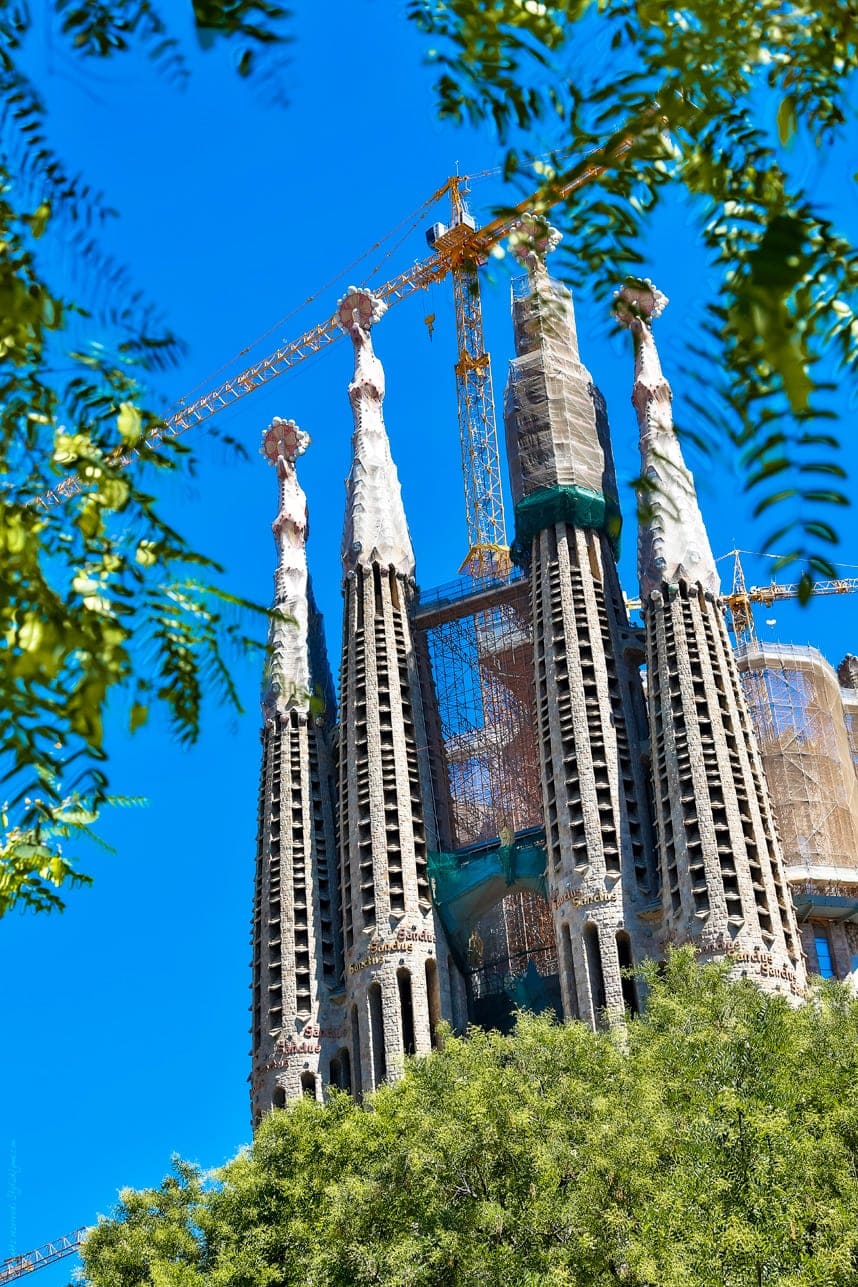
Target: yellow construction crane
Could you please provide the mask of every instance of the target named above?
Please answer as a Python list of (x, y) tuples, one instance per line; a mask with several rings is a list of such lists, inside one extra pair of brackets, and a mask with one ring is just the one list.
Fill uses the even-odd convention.
[[(752, 604), (758, 603), (768, 606), (777, 601), (791, 600), (800, 598), (799, 583), (783, 584), (772, 582), (767, 585), (747, 587), (740, 557), (741, 551), (735, 548), (720, 558), (733, 557), (733, 584), (731, 593), (722, 596), (722, 601), (729, 613), (728, 623), (733, 632), (736, 646), (747, 645), (757, 640)], [(839, 579), (814, 581), (810, 590), (811, 596), (840, 595), (858, 592), (858, 578)], [(625, 597), (626, 607), (631, 611), (641, 609), (641, 599)]]
[(90, 1231), (87, 1227), (81, 1227), (30, 1252), (10, 1257), (0, 1262), (0, 1284), (6, 1284), (77, 1252), (85, 1235)]
[[(500, 466), (489, 359), (484, 346), (478, 268), (525, 213), (547, 211), (617, 163), (631, 148), (635, 137), (624, 131), (613, 136), (575, 166), (479, 229), (465, 206), (468, 176), (453, 176), (433, 194), (425, 206), (449, 195), (451, 209), (449, 226), (437, 222), (426, 234), (434, 253), (373, 291), (390, 306), (452, 274), (457, 334), (456, 386), (469, 551), (462, 566), (473, 576), (504, 575), (509, 567)], [(164, 436), (178, 436), (230, 406), (336, 341), (342, 333), (336, 314), (193, 401), (180, 405), (146, 439), (153, 446)], [(86, 477), (70, 476), (35, 503), (49, 508), (86, 487)], [(133, 458), (118, 451), (110, 463), (124, 465)]]
[[(728, 552), (734, 558), (732, 592), (724, 598), (729, 609), (736, 646), (751, 644), (757, 639), (752, 605), (756, 603), (768, 606), (777, 601), (799, 599), (799, 584), (772, 584), (747, 588), (738, 548)], [(839, 595), (858, 592), (858, 578), (839, 579), (814, 581), (811, 590), (813, 597), (828, 595)]]

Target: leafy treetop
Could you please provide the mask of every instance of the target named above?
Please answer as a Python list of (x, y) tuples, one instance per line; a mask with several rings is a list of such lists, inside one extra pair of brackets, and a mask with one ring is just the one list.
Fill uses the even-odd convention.
[(158, 1190), (124, 1191), (115, 1218), (101, 1221), (85, 1240), (84, 1267), (92, 1287), (141, 1287), (145, 1284), (304, 1287), (572, 1287), (585, 1282), (590, 1287), (849, 1287), (858, 1273), (858, 999), (841, 985), (827, 985), (801, 1009), (744, 981), (730, 983), (721, 967), (699, 967), (686, 949), (670, 957), (662, 978), (650, 972), (648, 1007), (643, 1017), (607, 1032), (522, 1014), (513, 1037), (472, 1031), (466, 1040), (447, 1035), (442, 1052), (409, 1062), (404, 1079), (357, 1104), (335, 1091), (326, 1107), (309, 1100), (265, 1118), (251, 1147), (212, 1175), (181, 1162)]

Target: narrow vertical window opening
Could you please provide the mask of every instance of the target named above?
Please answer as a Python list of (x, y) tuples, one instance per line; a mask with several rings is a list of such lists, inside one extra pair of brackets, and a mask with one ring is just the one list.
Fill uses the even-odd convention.
[(634, 966), (630, 937), (626, 931), (617, 931), (616, 939), (619, 964), (621, 972), (621, 986), (625, 1008), (635, 1015), (639, 1014), (639, 1003), (635, 977), (628, 973)]
[(372, 983), (368, 990), (368, 996), (374, 1089), (385, 1081), (387, 1075), (386, 1054), (384, 1044), (384, 1031), (381, 986), (377, 983)]
[(399, 995), (403, 1048), (405, 1055), (412, 1055), (416, 1053), (411, 973), (406, 969), (398, 969), (397, 974), (397, 982)]
[(600, 1012), (604, 1010), (606, 1003), (603, 968), (597, 926), (589, 921), (584, 927), (584, 943), (594, 1016), (597, 1021), (600, 1017)]
[(430, 1029), (430, 1040), (432, 1049), (436, 1049), (438, 1045), (437, 1027), (441, 1018), (439, 978), (436, 960), (430, 958), (425, 961), (425, 970)]
[(357, 1006), (353, 1004), (351, 1014), (351, 1028), (352, 1060), (354, 1068), (354, 1094), (356, 1099), (360, 1100), (362, 1093), (361, 1050), (360, 1042), (359, 1019)]
[(568, 1019), (579, 1019), (579, 1012), (577, 988), (575, 973), (570, 927), (564, 921), (561, 931), (561, 947), (563, 962), (564, 975), (566, 982), (568, 1009)]

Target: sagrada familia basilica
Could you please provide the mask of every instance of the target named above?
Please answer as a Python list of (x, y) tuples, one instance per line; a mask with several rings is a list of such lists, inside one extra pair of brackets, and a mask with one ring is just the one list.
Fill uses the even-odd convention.
[(337, 703), (306, 567), (307, 505), (297, 472), (308, 439), (292, 421), (273, 420), (262, 447), (278, 478), (275, 597), (264, 699), (253, 927), (251, 1100), (253, 1119), (306, 1093), (322, 1100), (332, 1084), (359, 1096), (401, 1073), (406, 1056), (432, 1050), (438, 1024), (506, 1026), (519, 1005), (598, 1026), (646, 1004), (634, 967), (689, 942), (703, 961), (728, 960), (734, 973), (794, 999), (803, 997), (809, 974), (858, 975), (858, 661), (847, 656), (837, 675), (815, 649), (734, 648), (728, 635), (719, 577), (690, 475), (673, 428), (670, 387), (660, 365), (652, 327), (667, 300), (647, 282), (620, 290), (615, 313), (631, 334), (641, 458), (638, 559), (641, 624), (632, 624), (617, 572), (619, 508), (605, 404), (580, 356), (571, 295), (547, 274), (544, 253), (525, 253), (528, 277), (512, 291), (515, 348), (503, 399), (507, 456), (516, 520), (513, 568), (442, 592), (422, 593), (383, 414), (385, 376), (372, 339), (385, 307), (369, 291), (352, 288), (339, 305), (339, 321), (354, 345), (354, 374), (348, 389), (355, 426), (342, 543), (343, 627)]

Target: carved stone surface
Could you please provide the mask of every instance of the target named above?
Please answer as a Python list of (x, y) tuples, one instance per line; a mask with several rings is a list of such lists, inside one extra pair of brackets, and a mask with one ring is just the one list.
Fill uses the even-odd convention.
[[(653, 952), (648, 930), (637, 914), (655, 897), (647, 779), (638, 748), (645, 711), (637, 667), (626, 660), (623, 643), (628, 621), (607, 531), (576, 521), (542, 522), (529, 543), (538, 746), (548, 861), (548, 882), (561, 971), (561, 985), (565, 1015), (594, 1024), (637, 1004), (632, 981), (623, 978), (623, 969)], [(530, 292), (513, 299), (516, 357), (511, 364), (505, 399), (505, 420), (514, 496), (518, 502), (536, 494), (576, 487), (600, 496), (615, 489), (605, 410), (579, 358), (571, 296), (547, 277), (530, 242), (525, 240)]]
[(383, 367), (372, 348), (371, 327), (384, 313), (386, 305), (368, 291), (352, 287), (337, 306), (340, 323), (354, 344), (355, 368), (349, 391), (354, 420), (353, 459), (347, 483), (346, 515), (342, 541), (342, 558), (345, 571), (377, 562), (407, 576), (413, 576), (415, 562), (401, 498), (401, 489), (396, 469), (392, 459), (382, 411), (385, 388)]
[(326, 720), (309, 717), (313, 678), (309, 632), (312, 605), (306, 563), (307, 502), (298, 480), (294, 463), (310, 442), (293, 421), (275, 418), (263, 435), (262, 454), (277, 470), (280, 502), (273, 530), (278, 551), (274, 603), (276, 613), (269, 630), (270, 651), (263, 705), (263, 757), (260, 789), (253, 929), (253, 966), (251, 1107), (254, 1123), (273, 1107), (309, 1093), (319, 1099), (348, 1046), (342, 1032), (341, 1008), (330, 998), (341, 972), (333, 794), (333, 768)]
[(712, 595), (720, 594), (720, 581), (699, 507), (691, 474), (685, 465), (673, 425), (671, 388), (664, 376), (652, 333), (652, 322), (665, 308), (669, 300), (648, 281), (625, 285), (615, 296), (615, 317), (632, 332), (635, 348), (635, 374), (632, 399), (638, 416), (641, 459), (641, 478), (646, 481), (639, 497), (642, 519), (639, 527), (638, 564), (642, 600), (663, 583), (676, 584), (682, 579), (699, 583)]
[(746, 974), (766, 988), (800, 997), (806, 982), (795, 914), (785, 877), (783, 860), (757, 743), (727, 634), (719, 594), (719, 581), (690, 474), (684, 464), (672, 423), (670, 386), (663, 376), (650, 325), (668, 301), (650, 282), (628, 284), (616, 295), (615, 314), (633, 333), (635, 351), (633, 401), (639, 420), (642, 473), (654, 486), (644, 497), (639, 529), (639, 572), (647, 642), (647, 694), (662, 910), (661, 948), (691, 942), (705, 959), (730, 958), (737, 974)]
[(547, 276), (546, 259), (559, 245), (562, 240), (562, 233), (551, 225), (544, 217), (531, 213), (522, 217), (512, 228), (509, 238), (510, 250), (517, 260), (527, 268), (532, 280)]
[(274, 608), (277, 614), (269, 628), (269, 658), (264, 706), (267, 716), (277, 709), (284, 712), (290, 709), (307, 711), (310, 692), (308, 653), (308, 577), (305, 544), (307, 532), (307, 500), (297, 478), (295, 461), (307, 448), (311, 439), (298, 428), (294, 421), (275, 418), (264, 434), (261, 452), (276, 469), (279, 483), (279, 502), (278, 513), (272, 528), (279, 552), (275, 578)]
[(339, 857), (345, 962), (346, 1003), (355, 1086), (366, 1092), (402, 1071), (404, 1055), (430, 1051), (435, 1022), (452, 1014), (445, 954), (437, 958), (443, 935), (432, 904), (427, 873), (427, 849), (432, 840), (431, 786), (418, 672), (409, 616), (413, 587), (414, 561), (397, 477), (381, 412), (385, 376), (371, 346), (370, 329), (384, 309), (370, 293), (352, 288), (340, 303), (339, 316), (355, 347), (355, 375), (348, 389), (354, 417), (353, 459), (348, 481), (343, 543), (344, 594), (339, 775)]

